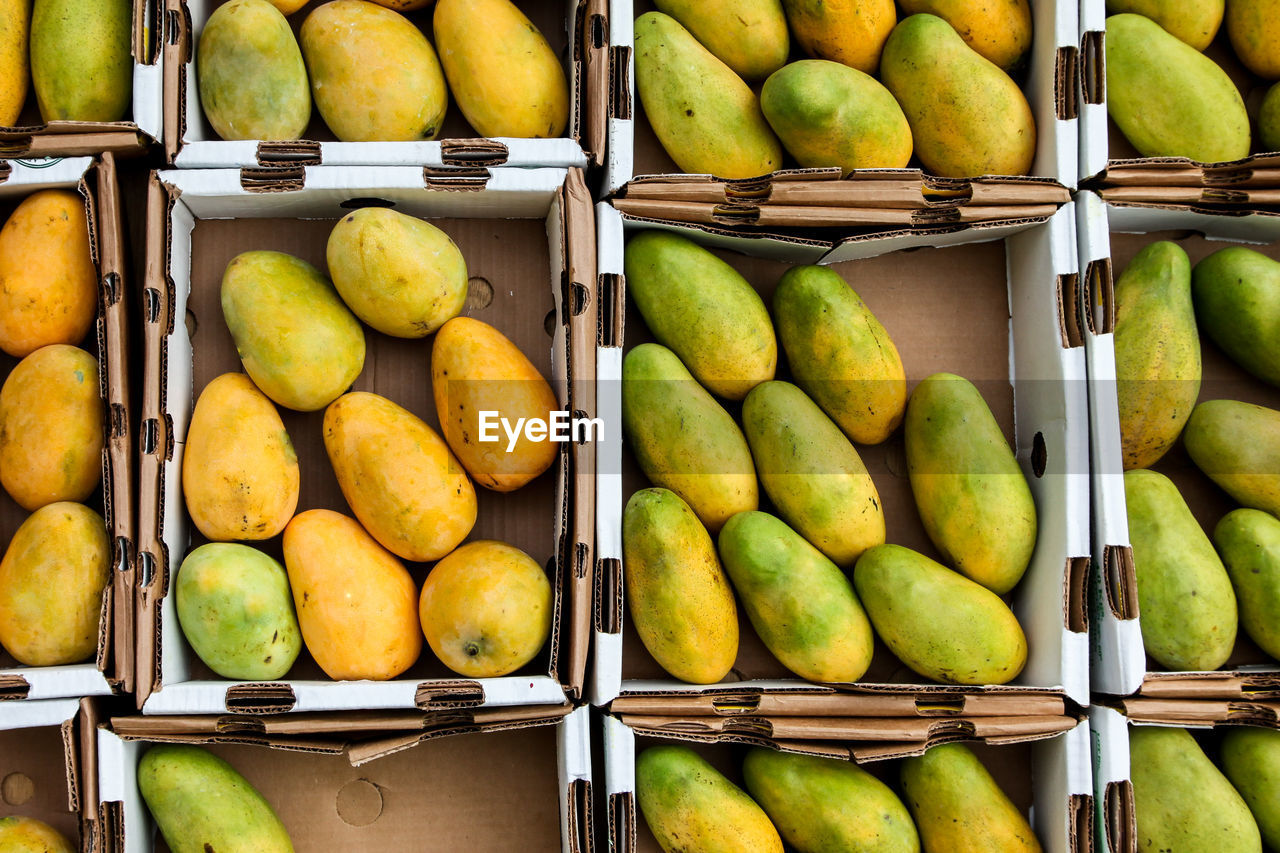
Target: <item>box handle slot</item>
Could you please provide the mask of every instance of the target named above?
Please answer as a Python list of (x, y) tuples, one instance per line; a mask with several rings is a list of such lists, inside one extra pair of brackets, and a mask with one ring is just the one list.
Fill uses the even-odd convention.
[(596, 612), (596, 623), (597, 631), (608, 634), (618, 634), (621, 630), (623, 615), (621, 561), (617, 558), (605, 558), (599, 561)]
[(1087, 594), (1089, 573), (1091, 561), (1090, 557), (1069, 557), (1065, 564), (1066, 582), (1065, 623), (1068, 630), (1077, 634), (1088, 633), (1088, 598)]
[(418, 686), (415, 697), (415, 706), (424, 710), (441, 710), (479, 706), (484, 704), (485, 694), (482, 685), (473, 681), (441, 681), (437, 682), (423, 682)]
[(396, 204), (394, 201), (373, 197), (359, 197), (345, 200), (339, 203), (339, 207), (346, 209), (359, 209), (372, 207), (379, 208), (394, 208)]
[(1055, 95), (1057, 118), (1064, 121), (1077, 119), (1078, 112), (1077, 91), (1078, 69), (1078, 49), (1073, 46), (1063, 46), (1058, 48), (1056, 61), (1055, 82)]
[(1057, 293), (1059, 328), (1063, 348), (1068, 349), (1083, 346), (1084, 338), (1079, 319), (1080, 307), (1079, 277), (1077, 272), (1057, 275)]
[(724, 716), (753, 713), (758, 711), (760, 703), (760, 694), (735, 694), (716, 696), (712, 698), (712, 708), (716, 714)]
[(1083, 34), (1081, 45), (1081, 55), (1079, 63), (1081, 71), (1081, 87), (1085, 104), (1100, 105), (1105, 102), (1105, 68), (1104, 31), (1090, 31)]
[(1071, 794), (1069, 800), (1070, 826), (1070, 846), (1072, 853), (1086, 853), (1093, 849), (1093, 797), (1088, 794)]
[(1133, 850), (1136, 842), (1136, 820), (1134, 812), (1134, 801), (1132, 783), (1128, 780), (1109, 782), (1106, 786), (1104, 797), (1104, 810), (1106, 822), (1106, 839), (1110, 850), (1119, 851)]
[(10, 164), (7, 162), (0, 162), (0, 183), (7, 181), (11, 174), (12, 168)]
[(1097, 335), (1114, 333), (1116, 319), (1115, 314), (1114, 285), (1110, 257), (1090, 261), (1086, 268), (1086, 287), (1084, 313), (1090, 333)]
[(609, 795), (608, 816), (610, 845), (611, 853), (632, 853), (636, 845), (636, 833), (633, 792), (622, 792)]
[(233, 685), (227, 689), (225, 696), (225, 706), (228, 711), (250, 714), (277, 714), (291, 711), (296, 703), (296, 697), (291, 687), (285, 683), (256, 683)]
[(505, 145), (492, 140), (480, 138), (465, 140), (447, 140), (441, 143), (441, 156), (443, 165), (451, 167), (460, 167), (481, 168), (485, 166), (496, 166), (505, 163), (509, 157), (509, 151)]
[(589, 853), (593, 850), (592, 833), (591, 783), (584, 779), (576, 779), (570, 783), (568, 795), (571, 806), (569, 834), (570, 848), (575, 853)]
[(623, 338), (624, 297), (625, 289), (622, 275), (615, 273), (603, 273), (598, 276), (597, 287), (600, 296), (599, 309), (598, 332), (597, 337), (599, 346), (612, 348), (620, 346)]
[(1138, 618), (1139, 614), (1136, 579), (1132, 550), (1130, 546), (1115, 546), (1109, 545), (1104, 547), (1103, 558), (1104, 583), (1108, 608), (1116, 619), (1125, 620)]
[(964, 713), (966, 702), (964, 696), (954, 696), (943, 694), (923, 694), (915, 698), (916, 712), (922, 716), (957, 716)]
[(1038, 431), (1033, 438), (1033, 444), (1031, 454), (1032, 473), (1037, 479), (1042, 478), (1046, 470), (1047, 464), (1047, 448), (1043, 433)]
[(608, 116), (615, 119), (628, 120), (632, 119), (632, 108), (630, 74), (632, 48), (628, 46), (613, 46), (610, 51), (609, 72), (610, 91)]

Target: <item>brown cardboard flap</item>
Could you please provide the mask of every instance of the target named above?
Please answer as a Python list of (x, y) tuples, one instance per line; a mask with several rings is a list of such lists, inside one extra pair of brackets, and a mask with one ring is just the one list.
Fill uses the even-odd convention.
[(1099, 194), (1107, 202), (1136, 202), (1149, 201), (1194, 205), (1209, 205), (1262, 206), (1280, 204), (1280, 189), (1262, 189), (1210, 187), (1165, 187), (1153, 188), (1145, 186), (1120, 186), (1100, 189)]
[(1093, 796), (1088, 794), (1069, 794), (1068, 817), (1070, 824), (1068, 832), (1069, 838), (1069, 850), (1073, 853), (1086, 853), (1093, 850), (1094, 828), (1094, 803)]
[(1186, 726), (1248, 725), (1280, 729), (1280, 703), (1260, 701), (1233, 701), (1213, 699), (1164, 699), (1146, 698), (1139, 696), (1121, 700), (1120, 705), (1127, 718), (1135, 722), (1159, 723)]
[(1125, 620), (1138, 618), (1139, 614), (1135, 566), (1131, 546), (1104, 546), (1103, 562), (1104, 584), (1108, 608), (1115, 618)]
[(81, 805), (82, 850), (99, 849), (91, 842), (98, 837), (95, 822), (97, 811), (94, 804), (99, 803), (97, 736), (99, 719), (97, 699), (81, 699), (77, 727), (79, 764), (76, 784)]
[(25, 134), (0, 131), (0, 156), (15, 158), (94, 156), (107, 152), (123, 154), (141, 152), (146, 146), (146, 137), (132, 124), (117, 131), (97, 132), (55, 132), (51, 124), (48, 129), (38, 134)]
[(585, 21), (583, 25), (583, 38), (585, 42), (585, 65), (584, 120), (582, 130), (582, 142), (593, 167), (603, 165), (606, 149), (610, 99), (611, 59), (608, 0), (588, 0), (580, 5), (585, 7)]
[(815, 693), (765, 692), (758, 690), (728, 690), (675, 694), (638, 694), (619, 696), (609, 706), (610, 713), (624, 715), (682, 717), (720, 716), (817, 717), (912, 717), (1057, 716), (1065, 713), (1065, 699), (1056, 695), (993, 694), (954, 694), (927, 692), (911, 694), (846, 694), (817, 688)]
[(912, 743), (925, 745), (963, 739), (979, 739), (990, 742), (1015, 742), (1049, 737), (1073, 729), (1079, 722), (1076, 718), (1063, 716), (980, 717), (945, 719), (923, 718), (751, 717), (681, 717), (621, 715), (622, 722), (638, 732), (713, 737), (720, 735), (743, 735), (766, 739)]
[(1105, 53), (1103, 45), (1105, 33), (1101, 31), (1088, 31), (1082, 34), (1079, 59), (1078, 61), (1082, 96), (1085, 104), (1098, 105), (1105, 103)]
[(1138, 696), (1154, 699), (1170, 699), (1267, 700), (1280, 698), (1280, 673), (1251, 673), (1237, 671), (1231, 672), (1181, 673), (1172, 674), (1148, 673), (1139, 691)]
[(780, 227), (789, 228), (862, 227), (916, 225), (922, 226), (1003, 220), (1025, 217), (1049, 217), (1057, 210), (1057, 204), (1014, 206), (954, 206), (918, 209), (835, 207), (788, 205), (711, 204), (706, 203), (629, 198), (615, 200), (613, 204), (624, 215), (706, 225)]
[(557, 724), (572, 711), (572, 705), (527, 708), (522, 711), (509, 709), (480, 710), (470, 714), (468, 719), (437, 719), (423, 725), (421, 731), (388, 738), (375, 739), (349, 745), (346, 755), (353, 766), (358, 766), (414, 747), (429, 740), (465, 733), (506, 731)]
[(938, 178), (918, 174), (872, 179), (855, 171), (848, 179), (834, 180), (839, 174), (804, 174), (805, 180), (770, 179), (745, 181), (701, 180), (678, 180), (635, 182), (625, 187), (617, 201), (643, 199), (724, 204), (752, 201), (776, 205), (909, 209), (944, 206), (1000, 206), (1038, 204), (1060, 205), (1070, 200), (1070, 191), (1054, 182), (1030, 181), (976, 181)]
[(29, 692), (29, 684), (22, 676), (15, 674), (0, 674), (0, 701), (25, 699)]

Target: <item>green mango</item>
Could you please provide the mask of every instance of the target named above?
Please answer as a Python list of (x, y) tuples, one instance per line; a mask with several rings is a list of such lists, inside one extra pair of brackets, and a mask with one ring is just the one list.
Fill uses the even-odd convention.
[(1002, 431), (980, 393), (969, 381), (951, 374), (935, 374), (918, 383), (908, 402), (905, 420), (905, 451), (909, 478), (915, 502), (927, 534), (948, 562), (964, 575), (1001, 595), (1010, 591), (1024, 575), (1035, 548), (1037, 536), (1036, 506), (1025, 477)]
[(1273, 152), (1280, 151), (1280, 82), (1268, 89), (1260, 105), (1257, 120), (1260, 147), (1263, 152)]
[(1250, 810), (1266, 846), (1271, 849), (1280, 849), (1280, 730), (1252, 727), (1233, 727), (1228, 729), (1222, 741), (1220, 751), (1220, 764), (1225, 775)]
[(926, 853), (1040, 853), (1042, 848), (1027, 820), (995, 781), (975, 754), (963, 744), (952, 743), (931, 747), (922, 756), (905, 758), (900, 764), (900, 779), (905, 800), (913, 815)]
[(1003, 684), (1015, 678), (1025, 666), (1027, 650), (1024, 632), (1011, 610), (996, 594), (923, 555), (902, 546), (886, 544), (868, 550), (858, 560), (853, 577), (854, 586), (878, 636), (901, 661), (917, 673), (935, 681), (958, 684)]
[(784, 840), (800, 853), (920, 853), (920, 841), (910, 815), (901, 801), (887, 785), (850, 761), (784, 753), (762, 748), (751, 748), (743, 762), (743, 776), (748, 792), (763, 808)]
[(1143, 15), (1125, 13), (1107, 17), (1105, 39), (1105, 70), (1108, 113), (1129, 142), (1143, 157), (1185, 157), (1202, 162), (1232, 161), (1247, 156), (1250, 149), (1250, 123), (1241, 95), (1223, 68)]
[(131, 100), (133, 71), (132, 44), (132, 3), (128, 0), (35, 0), (32, 10), (30, 37), (30, 53), (32, 82), (43, 121), (114, 122), (124, 118)]
[(1226, 0), (1106, 0), (1105, 9), (1107, 14), (1134, 13), (1150, 18), (1167, 32), (1199, 51), (1203, 52), (1212, 42), (1223, 21)]
[(1192, 272), (1192, 291), (1198, 327), (1238, 364), (1257, 377), (1273, 385), (1280, 385), (1280, 263), (1254, 250), (1240, 246), (1233, 246), (1215, 252), (1197, 263)]
[(837, 565), (849, 568), (866, 549), (885, 542), (885, 521), (876, 486), (856, 450), (839, 429), (797, 386), (785, 382), (769, 381), (758, 386), (747, 396), (742, 409), (742, 423), (761, 484), (783, 518)]
[(1239, 606), (1239, 621), (1250, 638), (1269, 655), (1280, 660), (1280, 520), (1268, 513), (1253, 509), (1238, 509), (1225, 515), (1214, 528), (1213, 542), (1228, 572)]
[(757, 291), (728, 263), (685, 237), (652, 229), (634, 236), (626, 246), (624, 265), (627, 289), (656, 340), (676, 353), (696, 379), (712, 393), (730, 400), (742, 400), (756, 384), (773, 378), (777, 362), (777, 344), (767, 309)]
[(1234, 853), (1261, 853), (1262, 847), (1258, 828), (1245, 802), (1185, 729), (1154, 726), (1131, 726), (1129, 733), (1129, 760), (1137, 830), (1137, 849), (1143, 851), (1227, 851)]
[(781, 0), (654, 0), (658, 10), (676, 19), (710, 52), (724, 63), (736, 74), (746, 80), (760, 80), (767, 77), (786, 63), (790, 50), (788, 28)]
[(1166, 668), (1176, 671), (1210, 671), (1224, 665), (1234, 646), (1237, 632), (1236, 600), (1227, 572), (1209, 540), (1171, 480), (1156, 472), (1140, 469), (1124, 473), (1129, 532), (1138, 589), (1141, 631), (1147, 653)]
[(265, 798), (228, 763), (202, 748), (189, 745), (164, 744), (151, 747), (140, 759), (137, 775), (138, 788), (172, 853), (293, 853), (294, 848), (285, 828)]
[(1210, 400), (1197, 405), (1187, 423), (1184, 442), (1188, 454), (1199, 469), (1242, 505), (1280, 516), (1280, 410), (1232, 400)]
[(765, 512), (742, 512), (729, 519), (716, 540), (723, 564), (751, 622), (764, 644), (787, 668), (804, 679), (817, 682), (854, 682), (863, 676), (870, 665), (875, 645), (871, 625), (846, 575), (837, 566), (782, 521)]

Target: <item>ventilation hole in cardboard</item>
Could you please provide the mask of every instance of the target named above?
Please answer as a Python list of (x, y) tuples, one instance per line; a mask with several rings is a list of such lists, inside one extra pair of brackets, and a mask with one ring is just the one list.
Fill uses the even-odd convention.
[(1034, 435), (1031, 459), (1033, 472), (1036, 478), (1041, 478), (1045, 473), (1047, 462), (1047, 451), (1044, 438), (1042, 433), (1038, 432)]
[(548, 312), (548, 313), (544, 319), (544, 328), (548, 337), (554, 337), (556, 328), (556, 313), (555, 308)]
[(160, 315), (160, 298), (159, 291), (153, 288), (147, 288), (144, 292), (144, 303), (147, 322), (152, 323), (157, 323)]
[(478, 276), (468, 278), (468, 291), (464, 306), (464, 311), (477, 311), (485, 309), (492, 303), (494, 292), (492, 284), (485, 278)]
[(6, 776), (0, 783), (0, 798), (9, 806), (20, 806), (31, 800), (35, 793), (35, 784), (31, 778), (20, 772), (15, 772)]
[(886, 468), (894, 477), (906, 478), (908, 474), (904, 442), (899, 436), (885, 443), (885, 453), (884, 460)]
[(339, 203), (339, 206), (345, 209), (355, 209), (371, 207), (394, 208), (396, 203), (390, 200), (373, 197), (362, 197), (349, 199)]
[(383, 798), (378, 787), (367, 779), (358, 779), (348, 783), (339, 790), (336, 800), (336, 807), (338, 814), (346, 824), (353, 826), (366, 826), (377, 820), (383, 811)]
[(194, 341), (198, 326), (198, 322), (194, 313), (188, 308), (185, 313), (185, 324), (189, 339)]

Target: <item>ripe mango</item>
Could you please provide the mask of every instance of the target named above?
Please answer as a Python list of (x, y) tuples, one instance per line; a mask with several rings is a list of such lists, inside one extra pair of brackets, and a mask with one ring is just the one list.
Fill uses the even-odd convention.
[(636, 798), (647, 824), (665, 853), (679, 853), (696, 850), (700, 853), (783, 853), (782, 842), (766, 815), (750, 797), (691, 749), (683, 746), (662, 745), (647, 748), (636, 758), (635, 769)]
[(920, 842), (914, 823), (902, 802), (886, 784), (850, 761), (792, 754), (757, 747), (749, 750), (743, 762), (743, 775), (746, 788), (754, 800), (761, 805), (784, 840), (801, 853), (920, 853)]
[(1226, 569), (1174, 484), (1162, 474), (1141, 469), (1124, 473), (1129, 530), (1139, 597), (1141, 631), (1146, 652), (1166, 668), (1177, 671), (1204, 671), (1217, 669), (1227, 660), (1235, 643), (1237, 628), (1236, 600)]
[(1246, 67), (1255, 74), (1269, 80), (1280, 78), (1280, 3), (1275, 0), (1229, 0), (1226, 9), (1226, 25), (1229, 38), (1237, 56)]
[(654, 0), (657, 10), (674, 18), (717, 58), (727, 65), (735, 74), (747, 81), (763, 80), (785, 64), (790, 51), (790, 39), (781, 0)]
[(806, 680), (821, 682), (854, 682), (863, 676), (870, 665), (875, 645), (871, 625), (847, 577), (837, 566), (782, 521), (766, 513), (755, 511), (737, 514), (726, 523), (718, 538), (718, 548), (725, 568), (755, 630), (768, 649), (790, 670)]
[(1257, 377), (1273, 385), (1280, 385), (1280, 263), (1254, 250), (1239, 245), (1213, 252), (1194, 266), (1191, 283), (1197, 326), (1239, 365)]
[(908, 402), (905, 421), (905, 450), (911, 488), (925, 531), (946, 560), (964, 575), (1001, 595), (1010, 591), (1024, 575), (1037, 541), (1036, 507), (1025, 476), (1001, 430), (980, 392), (968, 381), (952, 374), (935, 374), (918, 383)]
[(1160, 26), (1145, 16), (1125, 13), (1106, 18), (1105, 59), (1108, 112), (1126, 138), (1143, 157), (1185, 157), (1202, 162), (1231, 161), (1247, 156), (1251, 147), (1249, 119), (1241, 95), (1224, 70), (1194, 48), (1166, 32)]
[(331, 131), (341, 141), (400, 141), (429, 140), (437, 138), (448, 107), (448, 92), (438, 58), (421, 30), (399, 13), (365, 0), (333, 0), (314, 9), (304, 21), (300, 33), (301, 47), (309, 75), (315, 105)]
[(739, 645), (739, 629), (734, 594), (709, 534), (690, 507), (676, 493), (659, 487), (636, 491), (628, 501), (623, 516), (624, 575), (629, 613), (639, 636), (652, 657), (673, 677), (690, 683), (709, 684), (721, 681), (734, 665)]
[(201, 106), (214, 130), (223, 140), (292, 140), (301, 138), (311, 116), (311, 96), (301, 51), (287, 20), (279, 10), (267, 0), (231, 0), (215, 9), (203, 28), (196, 57)]
[(1131, 726), (1129, 732), (1130, 774), (1133, 790), (1138, 850), (1165, 851), (1194, 851), (1229, 850), (1233, 853), (1261, 853), (1262, 847), (1258, 828), (1245, 802), (1185, 729), (1156, 726)]
[(1210, 400), (1197, 405), (1188, 421), (1184, 441), (1187, 452), (1198, 468), (1242, 505), (1280, 516), (1280, 411), (1252, 404), (1230, 400)]
[(11, 127), (17, 124), (27, 95), (30, 77), (28, 49), (31, 7), (31, 0), (3, 0), (0, 4), (0, 127)]
[(1248, 508), (1234, 510), (1222, 518), (1214, 529), (1213, 542), (1228, 572), (1239, 606), (1239, 621), (1251, 639), (1268, 654), (1280, 660), (1280, 520), (1268, 513)]
[(75, 853), (76, 850), (66, 838), (54, 828), (43, 822), (33, 818), (21, 816), (0, 817), (0, 849), (8, 853)]
[(651, 229), (634, 236), (626, 246), (624, 266), (628, 290), (656, 341), (671, 349), (705, 388), (726, 399), (741, 400), (759, 383), (773, 378), (776, 369), (777, 344), (766, 306), (756, 290), (729, 264), (684, 236)]
[(911, 15), (896, 26), (885, 44), (880, 79), (901, 105), (909, 123), (917, 156), (928, 171), (944, 177), (975, 177), (985, 175), (1025, 175), (1031, 170), (1036, 151), (1036, 124), (1025, 95), (1005, 72), (970, 48), (946, 21), (932, 14)]
[(926, 853), (1040, 853), (1042, 848), (1027, 820), (996, 782), (972, 750), (959, 742), (933, 746), (921, 756), (905, 758), (900, 765), (900, 779), (905, 800), (913, 815)]
[(375, 2), (390, 9), (403, 13), (420, 9), (426, 8), (432, 4), (436, 0), (372, 0)]
[(30, 57), (33, 84), (43, 121), (115, 122), (125, 117), (130, 103), (133, 77), (132, 38), (132, 3), (128, 0), (35, 0), (31, 18)]
[(102, 480), (103, 414), (97, 359), (77, 347), (58, 344), (38, 349), (15, 366), (0, 388), (0, 484), (18, 504), (29, 511), (57, 501), (85, 501)]
[(861, 444), (883, 443), (897, 428), (905, 413), (907, 397), (905, 374), (899, 353), (885, 328), (839, 274), (823, 266), (796, 266), (785, 272), (773, 296), (773, 310), (780, 339), (795, 381), (840, 428), (851, 441)]
[(1249, 808), (1266, 846), (1271, 849), (1280, 848), (1280, 731), (1256, 727), (1232, 727), (1227, 729), (1221, 743), (1220, 762), (1222, 771)]
[(424, 583), (419, 600), (419, 613), (423, 632), (433, 652), (449, 668), (465, 676), (477, 678), (499, 677), (515, 672), (535, 658), (550, 636), (553, 613), (552, 589), (543, 568), (525, 552), (502, 542), (481, 540), (466, 543), (435, 564)]
[(878, 636), (900, 660), (917, 673), (936, 681), (959, 684), (1003, 684), (1015, 678), (1025, 665), (1027, 651), (1025, 635), (1015, 615), (996, 594), (923, 555), (902, 546), (886, 544), (868, 550), (856, 563), (853, 584)]
[(757, 97), (747, 84), (694, 38), (677, 20), (656, 11), (642, 14), (634, 24), (636, 87), (649, 122), (661, 144), (680, 169), (687, 173), (710, 174), (729, 179), (749, 178), (767, 174), (782, 167), (782, 146), (763, 117)]
[(364, 366), (365, 340), (361, 325), (342, 302), (332, 284), (318, 270), (299, 258), (275, 251), (250, 251), (234, 257), (224, 272), (221, 288), (221, 308), (246, 372), (262, 392), (281, 406), (306, 412), (324, 408), (352, 385)]
[(458, 106), (474, 130), (482, 137), (555, 138), (564, 136), (569, 114), (569, 87), (564, 68), (542, 33), (510, 0), (437, 0), (433, 20), (435, 39), (444, 73)]
[(1006, 72), (1013, 72), (1025, 64), (1032, 42), (1032, 18), (1028, 0), (994, 0), (980, 3), (973, 0), (900, 0), (905, 14), (929, 13), (945, 19), (953, 27), (969, 47)]
[(892, 0), (843, 0), (837, 3), (826, 0), (783, 0), (784, 9), (796, 41), (810, 57), (835, 61), (868, 74), (874, 74), (880, 65), (882, 50), (897, 21), (897, 14)]
[(627, 353), (623, 360), (622, 415), (625, 438), (642, 471), (654, 485), (670, 489), (685, 501), (711, 533), (716, 533), (732, 515), (758, 507), (758, 484), (750, 450), (742, 433), (730, 415), (694, 379), (673, 352), (657, 344), (641, 344)]
[(92, 656), (96, 650), (104, 589), (110, 580), (111, 566), (110, 545), (104, 521), (97, 512), (79, 503), (62, 502), (45, 505), (30, 515), (15, 532), (0, 563), (0, 643), (18, 662), (31, 666), (53, 666), (79, 663)]
[(1108, 15), (1130, 12), (1145, 16), (1161, 26), (1165, 31), (1199, 51), (1203, 51), (1211, 44), (1221, 25), (1224, 14), (1225, 0), (1106, 0), (1105, 8)]

